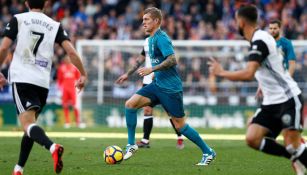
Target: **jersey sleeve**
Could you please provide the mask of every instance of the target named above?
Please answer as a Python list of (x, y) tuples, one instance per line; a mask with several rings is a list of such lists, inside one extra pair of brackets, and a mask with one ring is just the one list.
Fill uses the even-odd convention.
[(60, 25), (55, 39), (55, 42), (61, 45), (63, 41), (67, 40), (70, 41), (70, 40), (67, 33), (63, 28), (62, 25)]
[(16, 17), (13, 17), (10, 22), (6, 25), (4, 33), (3, 37), (4, 36), (5, 36), (9, 38), (14, 41), (16, 39), (18, 32), (18, 22)]
[(287, 52), (287, 56), (286, 54), (287, 60), (296, 60), (296, 57), (293, 46), (291, 41), (288, 41), (287, 44), (287, 48), (286, 46)]
[(169, 38), (168, 38), (164, 36), (160, 37), (159, 37), (157, 41), (157, 45), (163, 56), (165, 58), (170, 55), (174, 54), (174, 51), (173, 46)]
[(248, 61), (256, 61), (260, 64), (264, 61), (269, 54), (269, 50), (267, 45), (264, 41), (260, 40), (256, 40), (251, 43), (251, 49), (248, 54)]
[(145, 57), (145, 51), (143, 47), (141, 54), (141, 55)]

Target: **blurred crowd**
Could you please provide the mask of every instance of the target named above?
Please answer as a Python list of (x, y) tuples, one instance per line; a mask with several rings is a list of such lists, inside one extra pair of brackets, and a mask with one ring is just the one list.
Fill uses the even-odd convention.
[[(164, 22), (162, 26), (173, 39), (205, 40), (222, 39), (238, 39), (235, 25), (234, 16), (235, 10), (245, 1), (225, 0), (162, 0), (158, 1), (154, 0), (56, 0), (49, 0), (49, 5), (45, 8), (45, 13), (61, 23), (68, 32), (73, 40), (80, 39), (115, 39), (120, 40), (139, 39), (143, 39), (144, 35), (141, 27), (143, 10), (151, 6), (156, 6), (162, 10), (164, 17)], [(260, 27), (265, 29), (266, 23), (272, 19), (281, 19), (283, 23), (285, 36), (290, 39), (298, 39), (302, 40), (307, 38), (307, 6), (305, 0), (256, 0), (248, 2), (257, 4), (260, 11)], [(12, 17), (12, 15), (27, 11), (22, 0), (0, 0), (1, 11), (0, 16), (0, 30), (4, 30), (4, 26)]]
[[(160, 8), (163, 12), (164, 20), (162, 27), (173, 40), (226, 40), (243, 39), (238, 35), (234, 19), (235, 10), (241, 5), (245, 3), (255, 3), (259, 9), (260, 18), (259, 27), (265, 30), (269, 21), (273, 19), (281, 19), (283, 27), (283, 35), (288, 38), (294, 40), (307, 40), (307, 5), (306, 0), (252, 0), (248, 1), (228, 0), (124, 0), (49, 0), (49, 5), (44, 9), (47, 15), (60, 22), (69, 35), (73, 43), (80, 39), (126, 40), (143, 40), (145, 37), (142, 27), (142, 11), (148, 7), (153, 6)], [(183, 79), (186, 84), (197, 82), (206, 83), (206, 81), (215, 82), (215, 78), (208, 75), (207, 68), (201, 66), (205, 66), (204, 61), (201, 57), (195, 57), (188, 59), (180, 59), (178, 68)], [(5, 26), (10, 20), (14, 14), (25, 12), (27, 11), (24, 4), (24, 0), (0, 0), (0, 35), (4, 32)], [(107, 57), (105, 61), (105, 77), (108, 82), (112, 84), (113, 79), (110, 73), (116, 77), (125, 71), (133, 61), (123, 55), (113, 54), (113, 56)], [(307, 49), (301, 50), (297, 54), (299, 63), (298, 67), (298, 71), (306, 71), (307, 63)], [(63, 50), (57, 46), (55, 50), (54, 65), (53, 79), (56, 80), (55, 74), (57, 66), (64, 54)], [(234, 69), (241, 65), (242, 60), (232, 57), (225, 63), (227, 67)], [(305, 81), (303, 75), (296, 75), (300, 81)], [(97, 61), (93, 60), (88, 66), (93, 65), (97, 65)], [(196, 88), (188, 91), (198, 91)], [(221, 82), (224, 80), (217, 80)]]

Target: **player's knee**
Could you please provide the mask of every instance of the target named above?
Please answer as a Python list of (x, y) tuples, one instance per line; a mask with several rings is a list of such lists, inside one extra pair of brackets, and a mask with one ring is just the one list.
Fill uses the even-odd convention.
[(261, 140), (260, 140), (256, 137), (249, 135), (247, 135), (245, 139), (247, 145), (252, 148), (257, 149), (258, 149), (260, 144)]
[(186, 123), (185, 122), (183, 118), (174, 118), (173, 116), (172, 120), (175, 127), (177, 131), (178, 131), (182, 130), (180, 129), (184, 127)]
[(127, 100), (125, 103), (125, 107), (128, 108), (135, 108), (136, 107), (135, 102), (134, 104), (131, 100)]

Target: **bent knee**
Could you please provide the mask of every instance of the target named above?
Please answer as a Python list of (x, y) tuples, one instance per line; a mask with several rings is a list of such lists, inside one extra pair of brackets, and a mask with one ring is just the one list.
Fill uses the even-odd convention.
[(262, 138), (255, 137), (251, 136), (246, 136), (245, 140), (247, 145), (252, 148), (257, 149), (259, 149)]
[(136, 106), (136, 105), (133, 101), (129, 100), (128, 99), (125, 103), (125, 107), (128, 108), (135, 108)]
[(182, 118), (174, 118), (173, 116), (172, 121), (177, 131), (180, 131), (186, 124), (184, 119)]

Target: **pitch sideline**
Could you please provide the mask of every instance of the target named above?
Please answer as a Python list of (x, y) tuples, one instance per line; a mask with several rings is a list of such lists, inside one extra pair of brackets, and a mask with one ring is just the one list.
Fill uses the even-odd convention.
[[(96, 132), (47, 132), (47, 135), (51, 137), (73, 138), (111, 138), (126, 139), (127, 137), (127, 133), (116, 133)], [(240, 141), (245, 139), (245, 135), (241, 134), (200, 134), (201, 137), (206, 140), (236, 140)], [(175, 139), (177, 138), (175, 134), (161, 133), (152, 133), (151, 136), (152, 139)], [(19, 132), (15, 131), (14, 132), (10, 131), (0, 131), (0, 137), (6, 137), (10, 138), (15, 137), (21, 137), (23, 134), (23, 132)], [(137, 133), (135, 138), (140, 138), (144, 135), (141, 133)], [(280, 137), (277, 139), (281, 139)]]

